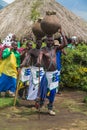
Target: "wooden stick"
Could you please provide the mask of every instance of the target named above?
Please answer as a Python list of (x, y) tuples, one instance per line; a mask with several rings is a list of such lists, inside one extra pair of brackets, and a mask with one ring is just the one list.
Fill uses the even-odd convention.
[(38, 110), (39, 110), (38, 118), (40, 121), (40, 65), (39, 67), (39, 86), (38, 90), (39, 100), (38, 104), (39, 102), (39, 106)]
[(15, 107), (17, 98), (18, 92), (18, 88), (20, 80), (19, 77), (20, 79), (20, 74), (21, 70), (20, 68), (18, 75), (18, 76), (17, 80), (18, 78), (17, 82), (17, 86), (15, 95), (14, 100), (14, 104), (13, 104)]

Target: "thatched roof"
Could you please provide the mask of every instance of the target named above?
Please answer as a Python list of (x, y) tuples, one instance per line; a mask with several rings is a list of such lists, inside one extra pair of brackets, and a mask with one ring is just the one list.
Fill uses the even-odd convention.
[(63, 29), (67, 35), (75, 35), (82, 38), (87, 40), (87, 23), (85, 21), (78, 17), (76, 15), (69, 11), (54, 0), (14, 0), (16, 1), (9, 5), (5, 8), (0, 11), (0, 37), (3, 38), (9, 33), (14, 33), (18, 36), (20, 37), (28, 33), (31, 29), (32, 24), (33, 22), (39, 15), (43, 17), (45, 14), (47, 10), (51, 10), (56, 11), (58, 17)]

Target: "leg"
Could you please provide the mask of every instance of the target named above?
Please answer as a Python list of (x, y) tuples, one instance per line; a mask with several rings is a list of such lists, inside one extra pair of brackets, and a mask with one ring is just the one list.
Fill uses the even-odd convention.
[(54, 89), (50, 91), (50, 94), (48, 98), (49, 100), (48, 106), (49, 114), (51, 115), (55, 115), (55, 112), (53, 110), (53, 105), (56, 93), (56, 89)]

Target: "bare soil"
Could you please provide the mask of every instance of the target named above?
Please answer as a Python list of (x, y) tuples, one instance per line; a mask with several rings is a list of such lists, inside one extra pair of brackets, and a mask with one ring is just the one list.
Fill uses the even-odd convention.
[(17, 107), (11, 107), (5, 108), (0, 110), (0, 130), (87, 130), (87, 104), (83, 103), (83, 100), (86, 95), (86, 93), (81, 91), (62, 91), (62, 93), (61, 95), (57, 94), (56, 97), (54, 105), (54, 109), (56, 113), (56, 116), (50, 116), (48, 113), (47, 106), (46, 108), (47, 102), (46, 100), (44, 107), (40, 109), (40, 113), (36, 110), (34, 106), (34, 102), (27, 101), (23, 100), (20, 100), (20, 105)]

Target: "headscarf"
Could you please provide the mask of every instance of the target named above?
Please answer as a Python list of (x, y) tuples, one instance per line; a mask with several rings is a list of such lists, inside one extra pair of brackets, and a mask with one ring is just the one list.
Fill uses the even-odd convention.
[(4, 45), (7, 46), (11, 46), (12, 42), (12, 38), (14, 34), (11, 33), (7, 35), (5, 39), (4, 39), (2, 43), (3, 45), (4, 47)]

